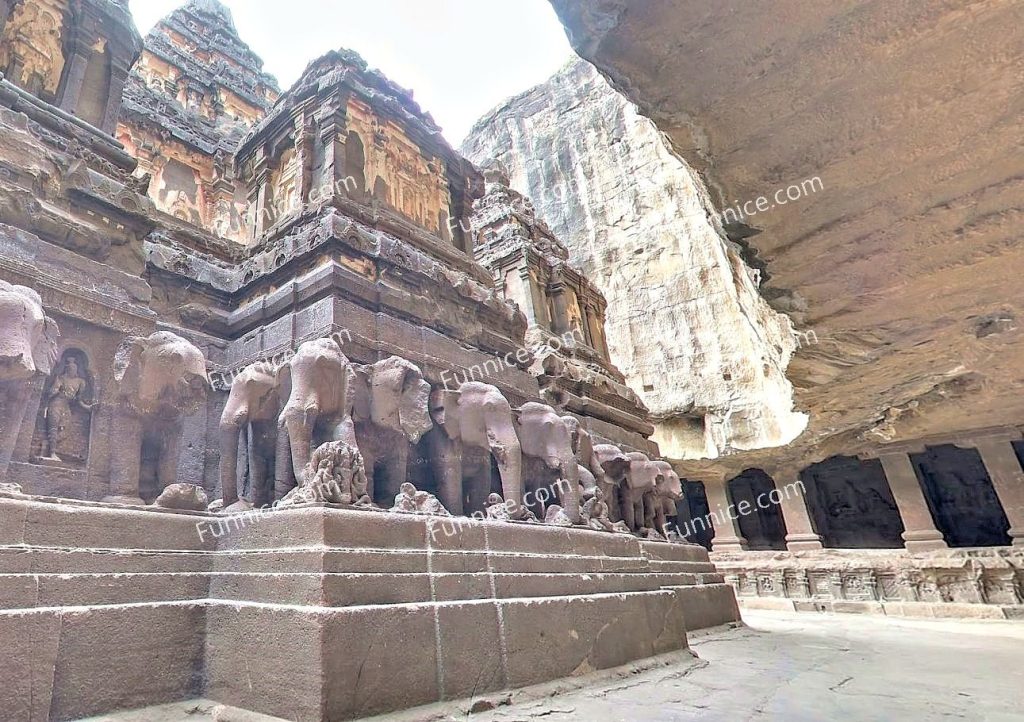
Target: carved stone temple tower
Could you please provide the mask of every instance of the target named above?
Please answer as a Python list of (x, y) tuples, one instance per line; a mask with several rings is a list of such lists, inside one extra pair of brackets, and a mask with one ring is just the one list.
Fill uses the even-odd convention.
[(528, 319), (527, 342), (537, 357), (532, 369), (538, 377), (545, 402), (567, 412), (589, 417), (595, 433), (649, 454), (657, 455), (657, 446), (647, 439), (655, 430), (648, 419), (648, 411), (636, 393), (625, 384), (623, 375), (610, 361), (605, 332), (605, 310), (608, 302), (594, 284), (568, 263), (568, 249), (535, 214), (530, 200), (509, 187), (507, 175), (498, 166), (485, 170), (485, 195), (474, 203), (473, 227), (476, 234), (475, 258), (493, 273), (495, 283), (504, 296), (524, 309)]
[[(739, 619), (733, 594), (698, 545), (668, 542), (645, 517), (628, 526), (600, 502), (625, 488), (633, 509), (650, 510), (678, 496), (651, 440), (648, 413), (607, 358), (603, 296), (566, 262), (565, 250), (520, 198), (455, 152), (411, 95), (344, 49), (316, 59), (283, 95), (236, 30), (229, 11), (216, 0), (188, 0), (141, 41), (123, 0), (0, 0), (0, 618), (1, 718), (71, 719), (196, 699), (289, 719), (342, 720), (519, 687), (685, 649), (687, 632)], [(346, 474), (350, 493), (316, 497), (326, 477)], [(243, 397), (256, 375), (267, 380), (251, 407)], [(598, 467), (602, 443), (617, 476)]]

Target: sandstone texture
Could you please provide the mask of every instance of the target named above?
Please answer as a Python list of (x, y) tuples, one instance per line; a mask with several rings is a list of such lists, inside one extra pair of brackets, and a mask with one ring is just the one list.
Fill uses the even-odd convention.
[(729, 241), (700, 178), (670, 147), (664, 135), (588, 63), (576, 59), (543, 84), (506, 102), (478, 122), (461, 149), (474, 162), (498, 161), (507, 168), (513, 188), (532, 199), (537, 214), (568, 247), (571, 260), (607, 297), (607, 334), (611, 358), (651, 411), (662, 453), (673, 458), (713, 457), (732, 451), (782, 445), (792, 441), (806, 426), (806, 416), (793, 408), (793, 391), (785, 372), (798, 341), (789, 318), (771, 309), (759, 293), (760, 274), (741, 259), (741, 247)]
[[(674, 149), (706, 177), (716, 207), (769, 195), (791, 184), (818, 176), (824, 187), (813, 195), (748, 218), (750, 244), (764, 270), (762, 292), (818, 340), (800, 347), (786, 373), (796, 387), (797, 407), (811, 414), (809, 428), (785, 453), (796, 461), (811, 461), (889, 441), (1020, 423), (1024, 410), (1020, 364), (1021, 332), (1019, 321), (1024, 253), (1018, 241), (1024, 191), (1020, 150), (1024, 96), (1024, 5), (1012, 2), (928, 3), (820, 3), (798, 0), (752, 6), (746, 2), (666, 0), (638, 3), (616, 0), (582, 3), (552, 0), (574, 46), (668, 135)], [(736, 468), (754, 465), (758, 458), (736, 458)]]

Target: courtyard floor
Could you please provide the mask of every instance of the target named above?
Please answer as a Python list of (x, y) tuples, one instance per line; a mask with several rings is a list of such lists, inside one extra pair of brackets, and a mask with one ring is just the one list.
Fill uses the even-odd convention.
[[(918, 621), (875, 616), (804, 614), (744, 611), (746, 626), (691, 635), (691, 648), (699, 658), (682, 655), (673, 663), (630, 674), (598, 673), (582, 687), (557, 683), (520, 692), (488, 695), (476, 701), (477, 713), (456, 712), (454, 706), (435, 706), (374, 718), (388, 721), (558, 722), (568, 721), (631, 722), (693, 720), (871, 721), (960, 719), (989, 721), (1024, 720), (1024, 623), (992, 621)], [(236, 722), (270, 719), (200, 701), (96, 718), (120, 722), (197, 722), (205, 718)]]
[(677, 665), (547, 698), (501, 707), (471, 718), (479, 721), (544, 720), (670, 721), (681, 720), (843, 720), (933, 720), (937, 719), (998, 720), (1024, 720), (1024, 623), (969, 621), (915, 621), (875, 616), (795, 614), (744, 611), (747, 627), (694, 635), (690, 645), (701, 661), (693, 665)]

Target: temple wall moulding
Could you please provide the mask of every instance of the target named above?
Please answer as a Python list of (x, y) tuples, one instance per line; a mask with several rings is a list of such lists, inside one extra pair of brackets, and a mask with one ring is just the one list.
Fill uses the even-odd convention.
[(876, 550), (787, 553), (769, 552), (716, 552), (711, 556), (745, 606), (797, 610), (859, 611), (911, 616), (953, 616), (1015, 618), (1024, 617), (1024, 551), (995, 549), (991, 550), (935, 552), (927, 555), (912, 555), (905, 552)]

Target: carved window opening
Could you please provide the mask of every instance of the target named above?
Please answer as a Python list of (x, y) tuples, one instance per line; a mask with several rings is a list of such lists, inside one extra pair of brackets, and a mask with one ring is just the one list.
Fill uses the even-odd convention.
[[(786, 550), (785, 536), (786, 529), (779, 505), (771, 502), (769, 495), (776, 487), (771, 477), (760, 469), (748, 469), (727, 483), (730, 500), (734, 506), (742, 536), (746, 537), (750, 550)], [(749, 505), (748, 513), (741, 513), (740, 506), (745, 500), (744, 510)]]
[(365, 154), (363, 142), (355, 131), (351, 131), (347, 134), (345, 146), (345, 188), (354, 198), (363, 198), (366, 192), (365, 162)]
[(195, 169), (171, 157), (164, 165), (151, 188), (156, 188), (156, 204), (163, 211), (182, 220), (198, 225), (201, 221), (199, 206), (199, 185)]
[(806, 487), (805, 497), (817, 531), (822, 535), (824, 546), (831, 548), (903, 548), (903, 522), (881, 465), (877, 459), (862, 461), (856, 457), (834, 456), (806, 468), (801, 475)]
[(95, 380), (87, 355), (80, 349), (70, 348), (63, 353), (51, 376), (44, 385), (32, 443), (33, 463), (79, 469), (85, 469), (88, 460), (93, 411), (96, 397)]
[(298, 159), (294, 146), (289, 146), (282, 151), (271, 174), (267, 196), (269, 204), (269, 219), (272, 224), (276, 223), (298, 209), (301, 204), (299, 196), (300, 177)]
[(378, 175), (374, 184), (373, 193), (373, 197), (381, 203), (387, 205), (391, 205), (390, 194), (390, 189), (386, 181)]
[(910, 455), (937, 527), (951, 547), (992, 546), (1010, 545), (1011, 540), (1008, 534), (1009, 522), (979, 453), (974, 449), (963, 449), (949, 444), (926, 448), (924, 453)]

